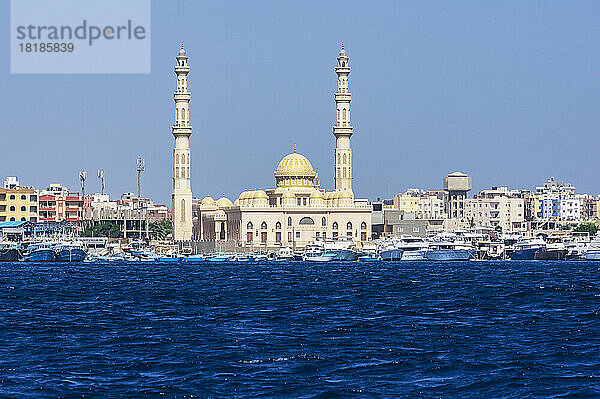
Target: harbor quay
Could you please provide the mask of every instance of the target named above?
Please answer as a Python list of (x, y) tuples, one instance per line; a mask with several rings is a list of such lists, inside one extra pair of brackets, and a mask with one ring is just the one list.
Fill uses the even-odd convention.
[[(440, 188), (409, 189), (390, 198), (367, 199), (354, 195), (361, 182), (354, 180), (352, 138), (354, 130), (351, 120), (350, 59), (343, 43), (335, 59), (336, 90), (333, 94), (331, 167), (334, 173), (331, 185), (321, 182), (317, 168), (293, 141), (274, 169), (274, 188), (241, 189), (238, 197), (232, 200), (223, 195), (213, 197), (205, 188), (192, 192), (191, 159), (192, 129), (190, 111), (191, 92), (187, 88), (192, 67), (183, 44), (175, 56), (174, 122), (171, 127), (174, 143), (172, 154), (172, 195), (170, 205), (156, 203), (142, 194), (142, 176), (145, 171), (145, 159), (137, 158), (137, 194), (124, 192), (118, 200), (105, 194), (104, 171), (98, 170), (100, 193), (85, 193), (87, 171), (79, 171), (80, 191), (73, 191), (59, 183), (52, 183), (43, 189), (22, 185), (16, 176), (8, 176), (0, 190), (0, 227), (4, 259), (56, 260), (59, 253), (66, 248), (70, 260), (148, 260), (183, 261), (191, 256), (193, 261), (216, 259), (245, 261), (253, 259), (326, 261), (541, 259), (545, 260), (596, 259), (599, 248), (595, 237), (600, 223), (600, 195), (578, 194), (572, 184), (551, 177), (533, 190), (495, 186), (472, 194), (472, 177), (460, 171), (451, 172), (441, 178)], [(46, 252), (41, 258), (34, 254), (39, 248)]]

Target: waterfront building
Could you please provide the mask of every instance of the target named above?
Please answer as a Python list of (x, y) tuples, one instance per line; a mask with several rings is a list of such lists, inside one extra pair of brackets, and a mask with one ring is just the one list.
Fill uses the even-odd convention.
[(51, 184), (46, 189), (41, 191), (39, 197), (39, 216), (38, 220), (41, 222), (60, 222), (64, 221), (75, 222), (79, 222), (83, 220), (84, 216), (84, 207), (86, 204), (86, 199), (77, 192), (71, 193), (69, 189), (59, 184)]
[(123, 234), (123, 238), (149, 238), (150, 230), (149, 228), (151, 223), (170, 218), (171, 214), (166, 205), (160, 204), (155, 204), (151, 199), (145, 198), (140, 198), (131, 193), (124, 193), (119, 200), (110, 201), (108, 194), (94, 194), (90, 196), (91, 198), (90, 206), (86, 208), (85, 222), (86, 226), (104, 223), (112, 223), (117, 225)]
[(483, 190), (473, 198), (465, 200), (465, 217), (472, 226), (476, 226), (498, 228), (503, 232), (525, 232), (527, 228), (525, 221), (524, 205), (525, 203), (518, 190), (508, 190), (507, 187), (493, 187), (488, 190)]
[(365, 200), (355, 199), (352, 189), (352, 154), (350, 139), (353, 133), (350, 115), (350, 95), (348, 76), (350, 72), (349, 58), (343, 46), (337, 59), (337, 90), (335, 94), (336, 116), (333, 132), (336, 141), (333, 161), (335, 190), (328, 192), (321, 188), (317, 174), (309, 160), (294, 149), (279, 162), (274, 174), (276, 187), (271, 189), (244, 190), (233, 203), (223, 196), (216, 201), (210, 197), (194, 201), (194, 213), (197, 217), (193, 238), (201, 240), (226, 240), (235, 242), (237, 246), (255, 249), (276, 249), (284, 246), (300, 248), (313, 241), (345, 236), (357, 241), (371, 240), (371, 205)]
[(470, 191), (472, 187), (472, 178), (463, 173), (459, 172), (455, 172), (447, 175), (443, 180), (443, 187), (446, 193), (445, 200), (445, 211), (448, 218), (464, 219), (464, 204), (468, 191)]
[(36, 223), (38, 220), (38, 192), (32, 187), (21, 187), (17, 177), (7, 177), (4, 183), (4, 187), (0, 189), (0, 221), (24, 221)]
[(173, 223), (173, 240), (178, 241), (188, 241), (192, 239), (192, 198), (190, 174), (190, 146), (189, 141), (192, 131), (189, 114), (189, 105), (191, 94), (187, 89), (187, 76), (189, 72), (188, 58), (182, 44), (182, 46), (176, 59), (175, 73), (177, 77), (176, 91), (174, 92), (175, 110), (175, 121), (172, 127), (172, 133), (175, 139), (175, 147), (173, 153), (173, 186), (172, 201)]
[(575, 194), (575, 187), (571, 184), (563, 181), (559, 181), (552, 177), (549, 179), (540, 186), (536, 187), (536, 194), (541, 195), (547, 196), (553, 198), (573, 198)]

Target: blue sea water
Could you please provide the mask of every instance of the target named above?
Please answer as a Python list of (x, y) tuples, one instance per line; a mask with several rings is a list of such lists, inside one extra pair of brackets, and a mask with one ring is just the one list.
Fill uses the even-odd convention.
[(591, 262), (523, 262), (395, 263), (270, 263), (170, 264), (161, 263), (61, 264), (0, 263), (0, 397), (20, 398), (35, 397), (187, 397), (295, 397), (315, 398), (382, 397), (439, 398), (600, 398), (600, 263)]

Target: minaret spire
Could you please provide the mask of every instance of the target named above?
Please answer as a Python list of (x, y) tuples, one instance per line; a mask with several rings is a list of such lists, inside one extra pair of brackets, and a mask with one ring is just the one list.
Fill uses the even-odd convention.
[(173, 240), (178, 241), (189, 241), (192, 237), (192, 198), (190, 178), (190, 153), (189, 138), (192, 132), (189, 116), (189, 105), (191, 93), (187, 91), (187, 76), (189, 72), (188, 60), (182, 41), (182, 46), (176, 58), (175, 72), (177, 76), (177, 86), (174, 94), (175, 108), (175, 122), (172, 127), (172, 133), (175, 139), (173, 176), (172, 212), (173, 224)]
[(334, 96), (336, 105), (336, 123), (333, 128), (333, 133), (336, 138), (336, 145), (334, 157), (334, 165), (335, 187), (336, 191), (343, 190), (352, 191), (352, 153), (350, 145), (350, 138), (354, 132), (350, 120), (350, 109), (351, 95), (348, 89), (348, 76), (350, 72), (349, 59), (347, 55), (342, 41), (342, 46), (337, 60), (338, 60), (335, 70), (338, 77), (338, 89)]

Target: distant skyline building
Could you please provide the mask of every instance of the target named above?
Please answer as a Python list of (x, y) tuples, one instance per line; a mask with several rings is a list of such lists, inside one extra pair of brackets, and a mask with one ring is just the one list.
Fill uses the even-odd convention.
[(177, 76), (177, 87), (174, 94), (175, 108), (175, 122), (171, 129), (175, 140), (175, 147), (173, 153), (173, 188), (172, 201), (173, 235), (174, 241), (189, 241), (192, 237), (192, 198), (190, 174), (190, 151), (189, 138), (192, 132), (189, 116), (189, 105), (191, 93), (187, 91), (187, 76), (189, 72), (188, 58), (182, 45), (176, 60), (175, 72)]

